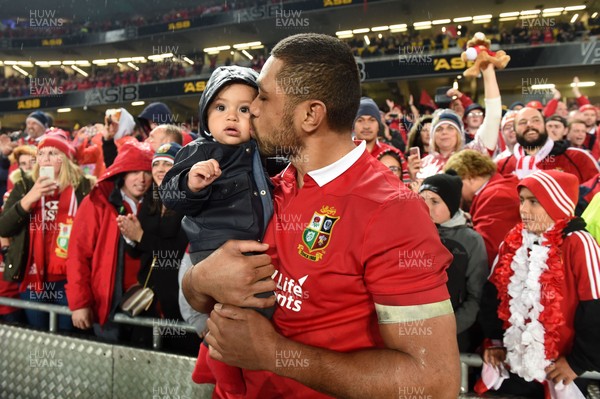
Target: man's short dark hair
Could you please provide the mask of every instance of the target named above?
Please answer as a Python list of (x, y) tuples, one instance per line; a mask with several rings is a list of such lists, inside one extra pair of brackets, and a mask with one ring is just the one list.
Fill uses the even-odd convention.
[(557, 114), (554, 114), (546, 119), (545, 122), (546, 123), (550, 121), (556, 121), (561, 123), (565, 127), (567, 127), (567, 123), (566, 119), (561, 116)]
[[(283, 65), (276, 79), (277, 85), (283, 88), (288, 100), (286, 107), (293, 108), (301, 102), (306, 100), (315, 99), (323, 102), (327, 109), (327, 123), (332, 130), (339, 132), (350, 131), (358, 109), (360, 98), (360, 80), (357, 64), (348, 45), (336, 38), (321, 34), (308, 33), (293, 35), (282, 40), (271, 50), (271, 55), (283, 61)], [(294, 87), (289, 86), (290, 81)]]

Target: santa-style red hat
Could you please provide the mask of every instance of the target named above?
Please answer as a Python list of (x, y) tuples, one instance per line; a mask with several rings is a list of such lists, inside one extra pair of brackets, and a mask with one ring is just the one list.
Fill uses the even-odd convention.
[(576, 176), (572, 174), (555, 170), (539, 170), (520, 181), (517, 188), (519, 192), (522, 187), (528, 188), (533, 194), (551, 218), (555, 221), (573, 216), (579, 193), (579, 182)]
[(598, 108), (594, 106), (591, 104), (585, 104), (581, 106), (580, 105), (579, 112), (583, 113), (583, 112), (588, 110), (592, 110), (596, 112), (597, 115), (598, 113)]
[(541, 111), (544, 109), (543, 105), (540, 101), (536, 100), (532, 100), (526, 104), (526, 107), (531, 108), (537, 109)]
[(53, 147), (64, 153), (68, 158), (73, 159), (75, 153), (75, 149), (69, 142), (67, 133), (59, 129), (53, 129), (47, 131), (41, 138), (37, 146), (38, 150), (45, 147)]

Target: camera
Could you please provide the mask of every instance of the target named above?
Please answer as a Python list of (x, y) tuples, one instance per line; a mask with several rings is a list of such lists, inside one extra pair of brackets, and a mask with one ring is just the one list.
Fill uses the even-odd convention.
[(26, 133), (23, 131), (15, 131), (8, 134), (8, 135), (13, 142), (17, 141), (23, 138), (27, 137), (27, 133)]

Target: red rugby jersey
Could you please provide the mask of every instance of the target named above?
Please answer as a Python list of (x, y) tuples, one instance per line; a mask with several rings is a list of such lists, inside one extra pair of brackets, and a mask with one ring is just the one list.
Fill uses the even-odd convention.
[[(273, 277), (277, 284), (276, 294), (278, 302), (273, 321), (279, 332), (297, 342), (343, 352), (384, 346), (379, 330), (374, 304), (406, 306), (438, 302), (448, 299), (445, 270), (453, 258), (441, 243), (426, 206), (419, 196), (410, 191), (378, 161), (366, 152), (364, 142), (340, 160), (324, 168), (305, 175), (303, 188), (297, 189), (295, 168), (291, 165), (275, 179), (275, 212), (263, 240), (270, 245), (269, 254), (277, 271)], [(293, 380), (265, 372), (244, 370), (248, 398), (323, 398), (327, 397)], [(311, 367), (295, 353), (282, 353), (275, 356), (283, 363), (292, 362)]]

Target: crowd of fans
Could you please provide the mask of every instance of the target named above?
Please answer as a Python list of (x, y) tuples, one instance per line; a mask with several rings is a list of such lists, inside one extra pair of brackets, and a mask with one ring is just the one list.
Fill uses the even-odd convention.
[[(583, 228), (582, 213), (595, 240), (600, 240), (600, 220), (593, 216), (593, 202), (600, 191), (600, 141), (598, 137), (600, 110), (578, 89), (578, 79), (574, 77), (573, 106), (568, 107), (563, 94), (557, 91), (545, 105), (538, 101), (503, 104), (492, 64), (482, 68), (485, 102), (479, 105), (457, 89), (448, 90), (449, 103), (430, 106), (415, 104), (411, 95), (408, 105), (389, 100), (383, 108), (368, 98), (362, 98), (353, 125), (355, 141), (390, 170), (373, 170), (387, 179), (394, 179), (422, 197), (444, 245), (455, 256), (448, 270), (448, 289), (457, 322), (457, 335), (460, 351), (482, 353), (489, 368), (503, 362), (501, 353), (526, 370), (531, 366), (510, 345), (526, 345), (519, 341), (498, 344), (510, 315), (519, 309), (498, 296), (516, 287), (520, 273), (509, 284), (506, 272), (517, 262), (534, 263), (553, 274), (538, 287), (537, 299), (567, 320), (557, 326), (570, 332), (552, 330), (549, 317), (541, 321), (553, 334), (555, 366), (560, 373), (568, 360), (572, 374), (600, 368), (597, 334), (598, 278), (600, 247)], [(109, 319), (127, 290), (148, 278), (158, 297), (146, 315), (181, 320), (187, 317), (177, 302), (178, 273), (188, 242), (181, 224), (184, 215), (164, 206), (178, 200), (156, 194), (180, 150), (191, 151), (196, 147), (187, 146), (198, 134), (169, 123), (173, 115), (163, 103), (152, 103), (135, 118), (125, 108), (107, 110), (103, 121), (71, 133), (53, 127), (48, 115), (38, 110), (25, 119), (25, 137), (0, 135), (0, 192), (5, 193), (0, 222), (5, 280), (0, 283), (0, 295), (71, 306), (74, 316), (60, 318), (59, 328), (65, 331), (93, 328), (95, 335), (108, 340), (138, 342), (148, 339), (145, 332), (116, 327)], [(0, 307), (0, 321), (23, 322), (38, 328), (47, 322), (39, 312)], [(118, 259), (115, 267), (92, 278), (80, 264), (88, 262), (90, 268)], [(201, 135), (207, 131), (208, 103), (201, 101)], [(552, 249), (540, 258), (530, 257), (546, 244)], [(537, 316), (531, 314), (509, 321), (516, 325)], [(191, 196), (195, 192), (183, 190), (177, 177), (172, 186)], [(185, 348), (198, 344), (196, 337), (190, 337)], [(559, 273), (571, 273), (571, 267), (578, 270), (561, 279)], [(222, 91), (218, 100), (227, 103), (226, 96)], [(531, 388), (537, 396), (542, 385)], [(199, 323), (198, 332), (201, 336), (205, 326)], [(526, 375), (515, 367), (510, 372)], [(202, 98), (215, 93), (207, 89)], [(248, 77), (235, 77), (237, 84)], [(525, 292), (522, 300), (532, 300)], [(562, 257), (557, 248), (565, 249)]]
[(430, 31), (416, 30), (410, 32), (394, 33), (385, 33), (369, 36), (369, 44), (366, 43), (362, 35), (357, 35), (350, 39), (346, 39), (355, 56), (368, 57), (387, 55), (397, 55), (399, 50), (417, 48), (425, 53), (453, 49), (464, 49), (469, 36), (468, 31), (475, 30), (483, 32), (492, 44), (498, 44), (503, 48), (511, 45), (528, 44), (532, 45), (569, 42), (589, 39), (590, 37), (600, 34), (600, 24), (595, 20), (596, 25), (586, 24), (580, 21), (572, 23), (566, 21), (562, 22), (555, 22), (550, 26), (537, 26), (530, 22), (512, 23), (493, 23), (482, 25), (463, 24), (459, 30), (457, 24), (446, 27), (444, 31), (438, 29), (437, 34)]
[[(232, 65), (230, 58), (218, 62), (219, 57), (200, 54), (191, 54), (195, 65), (179, 62), (172, 62), (139, 64), (140, 70), (136, 71), (128, 67), (94, 67), (89, 77), (84, 77), (72, 71), (68, 73), (58, 67), (38, 69), (36, 78), (52, 78), (47, 89), (37, 88), (33, 93), (27, 78), (17, 75), (6, 77), (0, 76), (0, 98), (31, 96), (37, 93), (58, 93), (104, 87), (110, 87), (135, 83), (154, 82), (201, 74), (205, 63), (209, 66), (208, 71), (212, 72), (219, 64)], [(345, 40), (351, 48), (355, 56), (370, 57), (385, 55), (396, 55), (404, 49), (418, 49), (424, 53), (455, 48), (464, 50), (467, 40), (468, 25), (463, 25), (461, 35), (457, 35), (457, 30), (454, 26), (433, 36), (426, 35), (420, 31), (414, 31), (410, 33), (389, 33), (371, 37), (369, 46), (358, 36)], [(503, 46), (519, 44), (533, 44), (567, 42), (584, 39), (598, 33), (591, 27), (586, 27), (581, 21), (573, 23), (557, 23), (551, 27), (541, 28), (534, 28), (517, 24), (511, 28), (494, 26), (484, 27), (483, 31), (492, 42)], [(264, 55), (251, 60), (253, 69), (259, 70), (264, 62)]]
[[(0, 76), (0, 98), (44, 96), (62, 94), (69, 91), (81, 91), (96, 88), (113, 87), (130, 84), (159, 82), (203, 74), (205, 63), (204, 55), (192, 55), (186, 56), (194, 60), (193, 65), (181, 61), (153, 62), (138, 65), (139, 70), (135, 70), (128, 66), (95, 67), (87, 77), (72, 71), (68, 73), (62, 67), (40, 68), (35, 80), (17, 75), (6, 77)], [(224, 65), (235, 65), (229, 57), (219, 63), (216, 55), (205, 56), (208, 64), (208, 72), (214, 71), (220, 63)], [(258, 71), (263, 67), (265, 60), (264, 55), (257, 55), (249, 62), (249, 66)]]
[(100, 21), (89, 20), (83, 21), (60, 15), (55, 15), (56, 19), (60, 18), (62, 20), (50, 26), (31, 25), (29, 16), (10, 19), (6, 18), (0, 22), (0, 38), (23, 38), (56, 37), (76, 35), (85, 35), (89, 33), (102, 32), (129, 27), (139, 27), (149, 25), (179, 21), (211, 14), (221, 13), (255, 7), (271, 3), (280, 3), (281, 0), (238, 0), (229, 2), (215, 1), (208, 1), (195, 7), (166, 10), (147, 15), (119, 15)]

